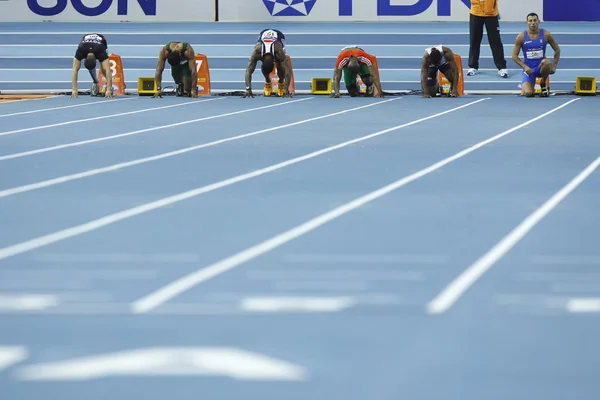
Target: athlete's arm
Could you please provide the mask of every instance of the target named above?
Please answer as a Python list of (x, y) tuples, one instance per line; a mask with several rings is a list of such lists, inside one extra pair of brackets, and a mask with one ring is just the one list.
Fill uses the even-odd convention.
[(81, 61), (74, 57), (73, 61), (72, 74), (72, 93), (71, 97), (73, 98), (77, 98), (78, 96), (78, 73), (81, 66)]
[(431, 97), (428, 92), (427, 87), (428, 68), (430, 61), (429, 56), (426, 52), (422, 57), (421, 72), (421, 84), (423, 95), (423, 97), (427, 98)]
[(252, 91), (251, 86), (252, 74), (254, 73), (257, 63), (260, 58), (260, 54), (261, 44), (257, 43), (250, 57), (245, 74), (245, 79), (246, 91), (243, 97), (248, 97), (246, 96), (254, 97)]
[(377, 87), (378, 93), (377, 97), (383, 97), (383, 92), (379, 75), (374, 65), (372, 64), (368, 66), (368, 68), (370, 73), (373, 78), (376, 89)]
[(520, 59), (519, 54), (522, 48), (524, 41), (524, 35), (525, 34), (521, 33), (516, 38), (513, 50), (512, 56), (512, 60), (522, 68), (524, 69), (524, 70), (528, 75), (532, 73), (532, 70)]
[(551, 33), (547, 31), (544, 31), (545, 35), (545, 38), (547, 42), (552, 48), (554, 50), (554, 54), (552, 67), (551, 74), (554, 74), (556, 71), (558, 63), (560, 58), (561, 52), (560, 48), (558, 44)]
[(166, 54), (166, 48), (163, 46), (160, 51), (157, 65), (155, 73), (155, 83), (157, 88), (157, 92), (155, 93), (153, 97), (161, 97), (162, 93), (162, 86), (161, 88), (162, 80), (162, 74), (164, 70), (165, 66)]
[(198, 97), (198, 84), (197, 86), (198, 78), (198, 72), (196, 64), (195, 52), (191, 45), (189, 45), (186, 54), (187, 59), (191, 74), (191, 79), (192, 97)]

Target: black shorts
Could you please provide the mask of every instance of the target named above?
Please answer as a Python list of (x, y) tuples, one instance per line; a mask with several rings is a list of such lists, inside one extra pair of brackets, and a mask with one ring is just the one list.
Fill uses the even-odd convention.
[(444, 73), (450, 69), (450, 65), (447, 63), (438, 67), (430, 65), (428, 68), (427, 82), (427, 86), (436, 86), (438, 83), (437, 76), (438, 78), (438, 71), (444, 74)]
[(87, 42), (81, 42), (78, 46), (77, 50), (74, 57), (80, 61), (86, 58), (89, 53), (93, 53), (98, 61), (102, 62), (108, 59), (108, 54), (106, 49), (103, 45), (99, 43)]

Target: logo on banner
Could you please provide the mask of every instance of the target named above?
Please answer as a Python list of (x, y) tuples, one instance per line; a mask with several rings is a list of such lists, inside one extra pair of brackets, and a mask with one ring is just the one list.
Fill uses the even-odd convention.
[(273, 16), (307, 16), (311, 11), (317, 0), (262, 0), (269, 12)]
[[(451, 6), (452, 0), (418, 0), (410, 5), (402, 5), (392, 4), (395, 0), (377, 0), (377, 16), (415, 16), (425, 12), (436, 3), (438, 16), (451, 16)], [(363, 1), (365, 0), (339, 0), (339, 16), (353, 16), (353, 2)], [(459, 0), (468, 8), (470, 8), (470, 0)]]

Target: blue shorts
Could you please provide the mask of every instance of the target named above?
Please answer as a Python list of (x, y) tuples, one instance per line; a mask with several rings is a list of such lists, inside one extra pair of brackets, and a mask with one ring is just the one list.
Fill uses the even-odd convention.
[(528, 67), (533, 71), (531, 75), (527, 75), (525, 71), (523, 71), (522, 76), (522, 80), (521, 84), (528, 82), (534, 87), (535, 86), (536, 78), (541, 77), (540, 67), (541, 65), (541, 63), (534, 67), (530, 66)]

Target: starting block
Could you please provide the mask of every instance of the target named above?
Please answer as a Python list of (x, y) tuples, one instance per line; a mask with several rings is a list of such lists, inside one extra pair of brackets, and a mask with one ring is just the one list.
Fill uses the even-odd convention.
[[(291, 70), (290, 78), (289, 91), (290, 95), (294, 95), (295, 93), (295, 87), (294, 72), (293, 70), (291, 57), (288, 54), (287, 59), (287, 60)], [(277, 89), (278, 91), (279, 87), (279, 78), (277, 74), (277, 69), (276, 64), (270, 74), (271, 81), (273, 90)]]
[(331, 94), (332, 90), (332, 78), (313, 78), (311, 84), (311, 90), (312, 94), (317, 95), (327, 95)]
[[(377, 57), (371, 54), (368, 55), (371, 59), (374, 67), (379, 77), (381, 83), (381, 79), (379, 71)], [(358, 77), (357, 82), (359, 86), (359, 91), (364, 94), (366, 91), (367, 86), (364, 83), (360, 77)], [(374, 84), (373, 86), (374, 90), (373, 94), (374, 96), (378, 94), (379, 93), (377, 88)]]
[(147, 95), (154, 95), (156, 92), (157, 87), (156, 86), (156, 82), (154, 77), (139, 77), (138, 80), (138, 95), (142, 96)]
[(208, 60), (207, 56), (205, 54), (197, 53), (196, 56), (197, 80), (198, 94), (200, 96), (211, 96), (211, 89), (210, 74)]
[(590, 95), (595, 96), (597, 88), (596, 81), (596, 77), (576, 77), (576, 87), (575, 91), (577, 95)]
[[(126, 88), (121, 57), (117, 54), (110, 53), (109, 56), (109, 69), (111, 73), (112, 83), (112, 90), (114, 96), (121, 96), (125, 95), (125, 88)], [(98, 84), (101, 89), (101, 93), (105, 94), (106, 90), (106, 79), (102, 71), (102, 68), (99, 68), (98, 77)]]
[[(461, 56), (455, 53), (454, 56), (455, 62), (456, 62), (459, 75), (458, 78), (457, 88), (459, 96), (464, 96), (464, 80), (463, 71), (462, 60)], [(442, 72), (439, 72), (438, 77), (439, 84), (442, 94), (448, 95), (450, 92), (451, 83), (445, 76)]]

